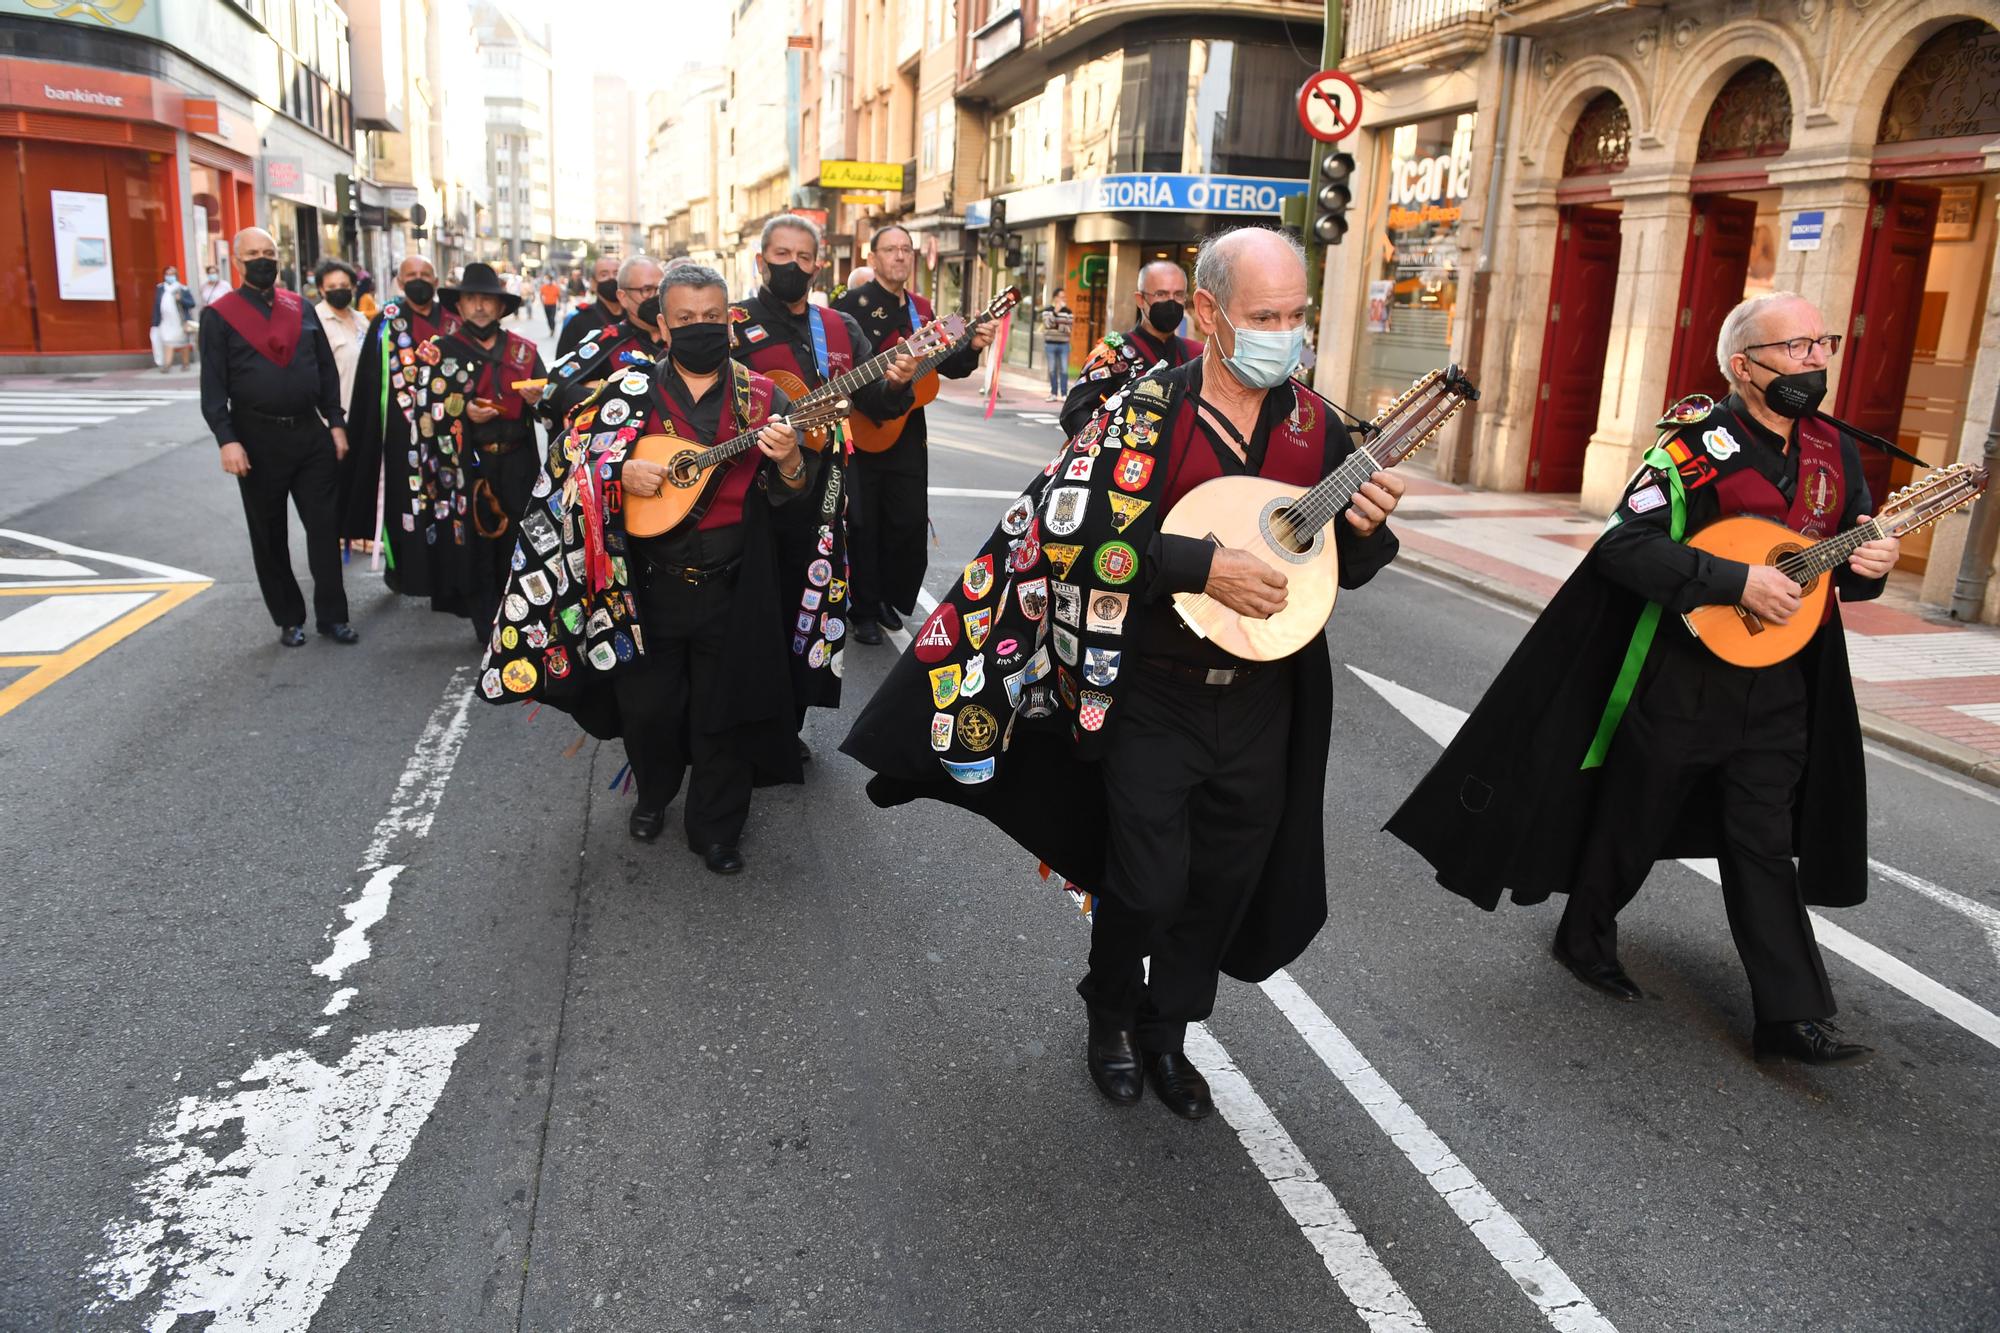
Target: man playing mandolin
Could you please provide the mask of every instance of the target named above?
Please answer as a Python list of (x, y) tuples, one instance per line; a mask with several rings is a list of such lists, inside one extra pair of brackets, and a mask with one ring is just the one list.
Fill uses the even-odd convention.
[[(1491, 909), (1508, 887), (1523, 904), (1569, 893), (1552, 951), (1582, 982), (1623, 1001), (1642, 997), (1618, 960), (1616, 919), (1659, 858), (1717, 856), (1726, 912), (1753, 991), (1755, 1053), (1827, 1065), (1867, 1055), (1826, 1021), (1836, 1010), (1806, 905), (1854, 905), (1866, 895), (1865, 793), (1860, 731), (1836, 600), (1826, 599), (1823, 622), (1802, 653), (1764, 668), (1733, 666), (1695, 640), (1676, 615), (1709, 605), (1743, 607), (1759, 625), (1784, 626), (1801, 608), (1801, 586), (1775, 567), (1712, 555), (1686, 542), (1716, 520), (1748, 514), (1779, 522), (1815, 542), (1867, 523), (1871, 503), (1854, 438), (1817, 410), (1826, 390), (1826, 364), (1841, 342), (1810, 303), (1786, 292), (1745, 300), (1723, 322), (1716, 355), (1733, 392), (1718, 405), (1700, 397), (1678, 403), (1590, 553), (1545, 610), (1445, 754), (1388, 826), (1432, 862), (1443, 885)], [(1896, 539), (1862, 541), (1832, 577), (1841, 601), (1875, 598), (1899, 555)]]
[[(1290, 378), (1299, 365), (1308, 303), (1304, 257), (1295, 240), (1272, 230), (1241, 228), (1208, 241), (1198, 257), (1194, 314), (1208, 341), (1201, 360), (1141, 377), (1112, 398), (1015, 503), (872, 700), (842, 748), (876, 772), (869, 794), (883, 805), (931, 795), (982, 813), (1069, 880), (1103, 890), (1096, 899), (1087, 978), (1077, 987), (1088, 1008), (1087, 1070), (1102, 1094), (1121, 1105), (1138, 1101), (1148, 1080), (1175, 1114), (1198, 1120), (1214, 1110), (1207, 1083), (1182, 1052), (1186, 1027), (1211, 1013), (1221, 972), (1256, 982), (1298, 957), (1327, 916), (1322, 818), (1333, 683), (1320, 622), (1310, 626), (1305, 647), (1264, 662), (1241, 660), (1186, 628), (1171, 598), (1200, 591), (1245, 618), (1268, 618), (1287, 605), (1288, 578), (1248, 551), (1161, 533), (1163, 516), (1204, 481), (1253, 475), (1305, 489), (1332, 475), (1355, 448), (1329, 404)], [(1394, 473), (1362, 471), (1350, 504), (1327, 506), (1326, 539), (1338, 553), (1340, 587), (1365, 584), (1398, 550), (1384, 522), (1404, 487)]]

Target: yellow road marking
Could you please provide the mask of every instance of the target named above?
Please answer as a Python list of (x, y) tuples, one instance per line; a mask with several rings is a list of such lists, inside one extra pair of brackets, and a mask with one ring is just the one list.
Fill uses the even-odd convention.
[[(133, 633), (213, 585), (211, 580), (197, 583), (122, 585), (82, 585), (69, 591), (156, 591), (159, 595), (57, 654), (0, 658), (0, 666), (32, 666), (37, 669), (0, 689), (0, 717)], [(0, 588), (0, 593), (27, 591), (42, 594), (51, 589), (16, 590)]]
[(148, 582), (121, 583), (117, 582), (97, 583), (55, 582), (45, 585), (11, 587), (0, 587), (0, 596), (39, 596), (52, 593), (87, 592), (147, 592), (173, 586), (188, 586), (181, 583), (156, 580)]

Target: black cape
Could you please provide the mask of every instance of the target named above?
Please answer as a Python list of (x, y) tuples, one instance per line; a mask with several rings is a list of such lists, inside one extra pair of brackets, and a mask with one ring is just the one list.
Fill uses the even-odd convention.
[[(1645, 601), (1602, 575), (1593, 548), (1537, 619), (1445, 752), (1384, 827), (1431, 863), (1440, 885), (1491, 911), (1507, 890), (1524, 906), (1570, 890), (1606, 769), (1581, 769)], [(1805, 900), (1813, 905), (1850, 906), (1865, 900), (1867, 879), (1865, 774), (1858, 716), (1837, 607), (1834, 617), (1802, 652), (1801, 663), (1809, 694), (1808, 757), (1795, 809), (1794, 842)], [(1716, 856), (1719, 831), (1711, 811), (1694, 798), (1680, 811), (1630, 810), (1631, 836), (1661, 838), (1658, 859)], [(1685, 633), (1675, 615), (1662, 616), (1658, 634)], [(1665, 648), (1655, 643), (1649, 669)]]

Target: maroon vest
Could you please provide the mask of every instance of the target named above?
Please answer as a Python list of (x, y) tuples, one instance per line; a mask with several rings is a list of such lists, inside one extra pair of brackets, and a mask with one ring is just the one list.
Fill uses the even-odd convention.
[[(472, 387), (472, 396), (497, 404), (502, 418), (511, 421), (520, 421), (526, 406), (525, 401), (512, 386), (515, 381), (531, 379), (536, 355), (536, 345), (520, 334), (508, 330), (497, 346), (489, 350), (499, 358), (499, 366), (483, 359), (478, 362), (479, 370)], [(461, 328), (457, 336), (477, 348), (470, 335)]]
[[(761, 374), (747, 372), (748, 424), (741, 424), (735, 383), (724, 384), (726, 398), (714, 440), (704, 440), (673, 398), (656, 384), (652, 394), (656, 405), (679, 438), (704, 444), (714, 444), (733, 438), (744, 430), (760, 425), (769, 417), (774, 383)], [(743, 507), (763, 454), (753, 447), (724, 464), (711, 499), (697, 524), (698, 530), (712, 530), (739, 523), (743, 515)], [(724, 367), (733, 370), (730, 362), (724, 361)]]
[[(1794, 447), (1799, 451), (1797, 484), (1789, 506), (1778, 488), (1753, 466), (1742, 465), (1723, 473), (1714, 486), (1722, 516), (1749, 515), (1775, 521), (1815, 541), (1836, 535), (1845, 507), (1844, 470), (1838, 430), (1821, 418), (1809, 417), (1800, 420)], [(1828, 597), (1822, 622), (1832, 619), (1836, 598)]]
[(907, 311), (910, 323), (910, 330), (897, 329), (892, 331), (876, 349), (878, 353), (907, 339), (915, 329), (919, 329), (933, 320), (935, 312), (927, 299), (914, 291), (906, 291)]
[(237, 290), (232, 289), (211, 303), (211, 307), (260, 353), (280, 367), (288, 366), (300, 342), (303, 318), (303, 301), (299, 296), (281, 288), (273, 288), (273, 312), (268, 317)]
[[(1295, 405), (1292, 414), (1272, 426), (1259, 476), (1291, 485), (1310, 487), (1322, 479), (1326, 452), (1327, 407), (1313, 395), (1294, 385)], [(1184, 399), (1174, 425), (1166, 460), (1168, 479), (1161, 507), (1167, 513), (1194, 487), (1225, 475), (1210, 443), (1198, 429), (1196, 405), (1191, 394)]]
[(1164, 359), (1169, 366), (1178, 366), (1197, 359), (1203, 354), (1203, 344), (1184, 338), (1177, 334), (1162, 335), (1142, 324), (1136, 326), (1126, 335), (1143, 354), (1144, 366), (1149, 367), (1157, 360)]
[(809, 390), (854, 367), (853, 351), (845, 319), (831, 308), (820, 308), (819, 315), (825, 336), (829, 373), (823, 377), (816, 369), (802, 366), (791, 342), (778, 336), (766, 322), (754, 322), (749, 326), (763, 332), (766, 336), (754, 341), (746, 337), (739, 340), (737, 357), (759, 374), (776, 380), (781, 374), (792, 377)]

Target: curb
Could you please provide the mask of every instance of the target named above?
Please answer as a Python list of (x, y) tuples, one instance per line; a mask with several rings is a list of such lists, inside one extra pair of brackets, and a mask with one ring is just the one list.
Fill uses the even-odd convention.
[[(2000, 762), (1973, 748), (1941, 738), (1884, 715), (1857, 708), (1863, 736), (1989, 786), (2000, 787)], [(1397, 553), (1396, 562), (1467, 588), (1500, 603), (1537, 614), (1546, 606), (1542, 600), (1511, 586), (1467, 570), (1448, 561), (1404, 548)]]

